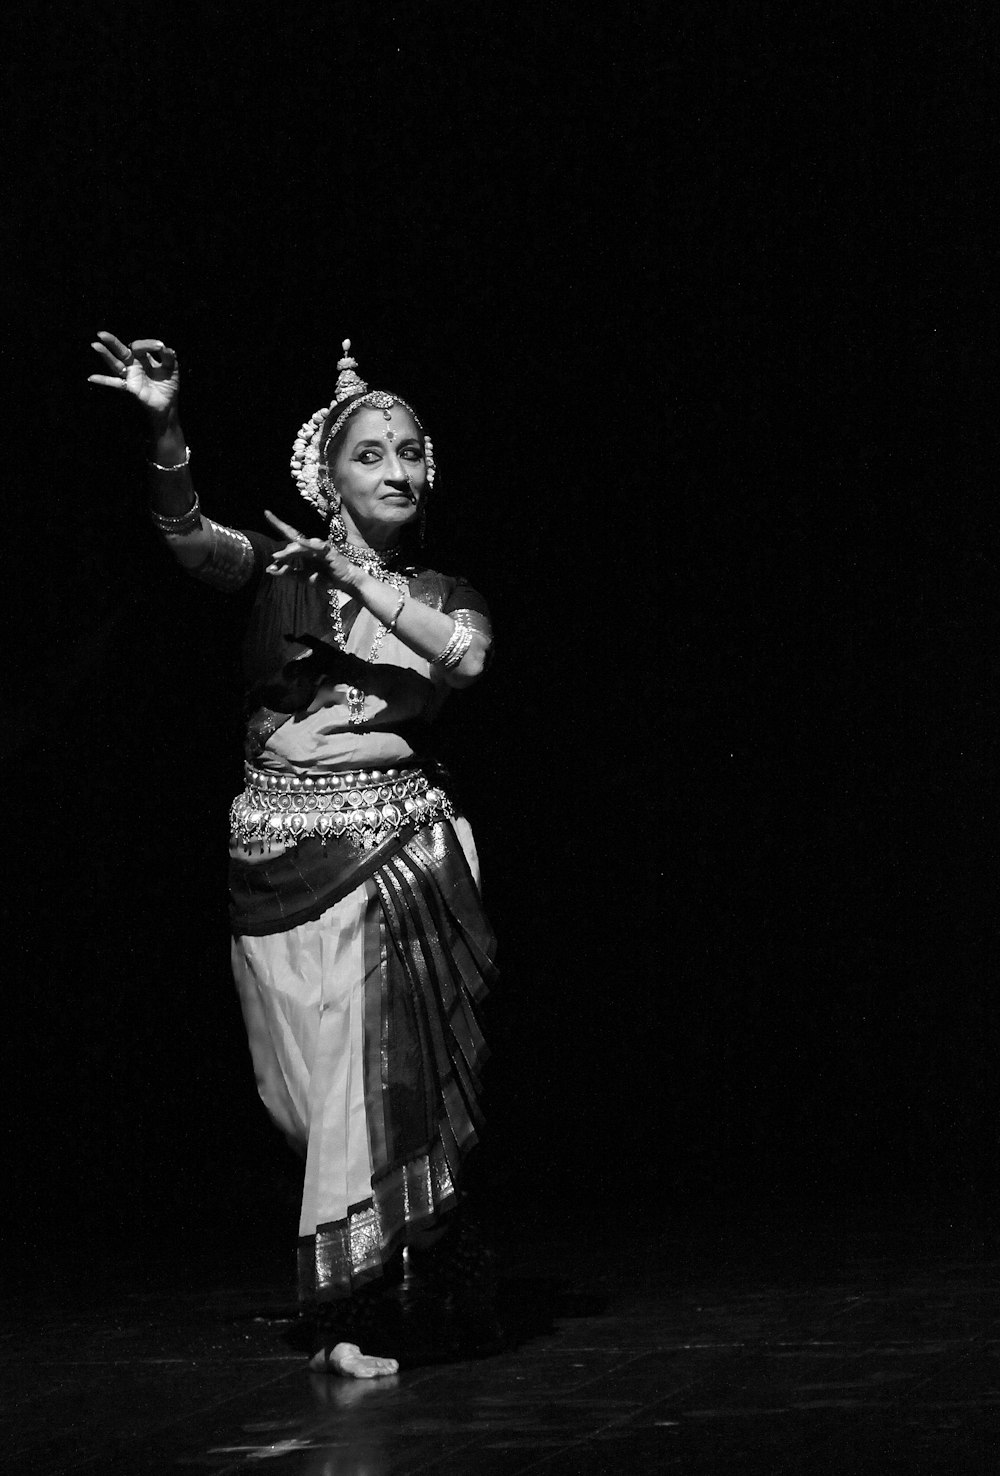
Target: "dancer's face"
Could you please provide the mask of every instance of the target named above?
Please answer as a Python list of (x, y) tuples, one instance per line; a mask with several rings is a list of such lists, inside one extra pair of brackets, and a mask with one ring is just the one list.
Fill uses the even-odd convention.
[(352, 528), (374, 547), (384, 546), (395, 541), (404, 528), (418, 517), (420, 504), (426, 490), (426, 468), (422, 437), (410, 413), (396, 404), (387, 413), (367, 406), (351, 417), (331, 472), (332, 483), (342, 499), (342, 512), (350, 536)]

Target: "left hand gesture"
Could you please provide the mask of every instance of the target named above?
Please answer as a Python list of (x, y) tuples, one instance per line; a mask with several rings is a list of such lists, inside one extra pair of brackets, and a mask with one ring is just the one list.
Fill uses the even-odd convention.
[(305, 574), (312, 583), (322, 579), (347, 592), (352, 592), (358, 572), (357, 568), (325, 541), (304, 535), (279, 519), (268, 510), (264, 513), (271, 523), (288, 541), (287, 546), (275, 551), (267, 572), (277, 577), (290, 573)]

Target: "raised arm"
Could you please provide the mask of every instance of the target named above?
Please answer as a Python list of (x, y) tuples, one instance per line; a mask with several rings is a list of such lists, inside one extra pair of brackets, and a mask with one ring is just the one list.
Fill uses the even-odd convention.
[(234, 575), (246, 561), (247, 553), (237, 542), (231, 549), (225, 545), (243, 537), (221, 528), (202, 515), (189, 470), (190, 453), (179, 420), (180, 371), (176, 353), (160, 340), (142, 339), (127, 345), (111, 333), (101, 331), (92, 345), (107, 372), (89, 375), (89, 382), (132, 396), (147, 411), (149, 426), (148, 474), (153, 521), (176, 559), (186, 569), (225, 587), (234, 587)]

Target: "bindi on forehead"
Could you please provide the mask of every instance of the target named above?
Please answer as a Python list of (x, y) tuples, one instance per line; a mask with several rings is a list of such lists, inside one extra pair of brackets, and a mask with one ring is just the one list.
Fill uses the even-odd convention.
[(411, 416), (400, 407), (395, 407), (378, 410), (371, 409), (358, 416), (351, 442), (354, 447), (367, 440), (376, 441), (384, 438), (391, 445), (398, 439), (416, 439), (419, 435)]
[(400, 436), (404, 437), (415, 434), (416, 427), (409, 429), (407, 423), (411, 418), (404, 413), (400, 416), (401, 423), (401, 429), (393, 429), (392, 424), (393, 412), (387, 409), (382, 412), (385, 422), (384, 432), (387, 440), (391, 444)]

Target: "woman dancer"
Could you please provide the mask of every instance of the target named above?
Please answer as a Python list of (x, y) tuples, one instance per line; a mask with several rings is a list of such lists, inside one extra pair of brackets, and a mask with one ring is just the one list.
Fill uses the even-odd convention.
[(152, 521), (178, 561), (193, 576), (220, 589), (253, 595), (244, 656), (249, 694), (244, 790), (231, 805), (230, 885), (233, 962), (259, 1093), (272, 1118), (306, 1160), (297, 1258), (300, 1300), (316, 1332), (312, 1367), (364, 1379), (397, 1372), (398, 1360), (361, 1351), (380, 1280), (404, 1246), (440, 1296), (487, 1281), (489, 1272), (459, 1209), (458, 1178), (478, 1125), (480, 1072), (485, 1050), (476, 1010), (495, 976), (493, 936), (482, 908), (475, 842), (432, 755), (429, 726), (451, 689), (474, 683), (488, 662), (493, 640), (485, 601), (465, 582), (421, 566), (412, 551), (434, 480), (433, 446), (413, 408), (393, 393), (367, 389), (345, 340), (333, 401), (306, 421), (295, 442), (291, 468), (300, 493), (329, 526), (326, 539), (308, 536), (267, 513), (273, 534), (220, 526), (201, 512), (178, 414), (178, 356), (157, 339), (126, 343), (103, 331), (93, 345), (104, 364), (90, 382), (134, 396), (150, 415)]

